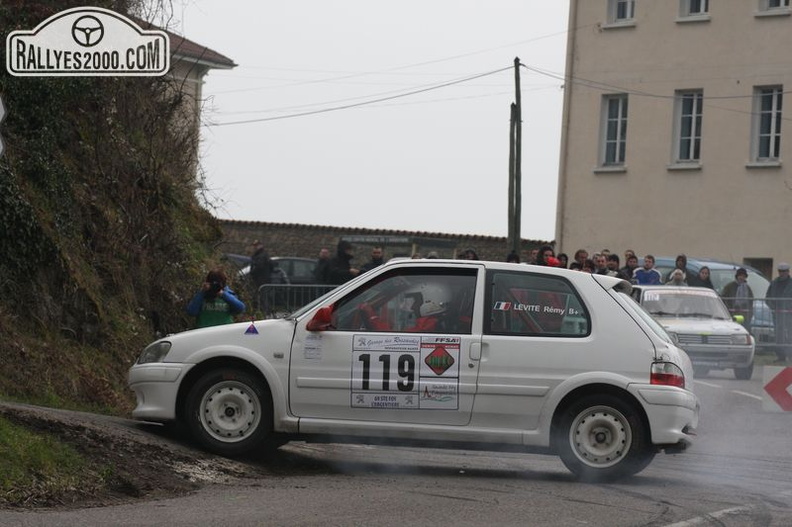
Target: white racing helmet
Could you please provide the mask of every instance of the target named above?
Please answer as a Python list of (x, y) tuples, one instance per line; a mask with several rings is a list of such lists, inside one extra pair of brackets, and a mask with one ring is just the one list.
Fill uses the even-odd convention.
[(415, 291), (421, 293), (423, 302), (419, 307), (419, 313), (421, 317), (437, 315), (445, 312), (451, 298), (451, 292), (447, 286), (443, 284), (431, 283), (422, 283)]

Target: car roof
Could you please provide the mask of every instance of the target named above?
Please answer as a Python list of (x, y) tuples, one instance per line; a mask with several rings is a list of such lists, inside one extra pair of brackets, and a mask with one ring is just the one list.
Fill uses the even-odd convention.
[(717, 292), (707, 287), (687, 286), (656, 285), (643, 285), (637, 284), (632, 286), (634, 290), (643, 291), (653, 291), (676, 292), (683, 292), (688, 293), (693, 292), (697, 293), (704, 292), (718, 296)]
[[(697, 271), (702, 267), (707, 266), (712, 270), (719, 269), (726, 269), (735, 270), (742, 267), (751, 272), (764, 276), (761, 272), (755, 268), (745, 264), (741, 264), (714, 259), (687, 257), (687, 266), (693, 270)], [(675, 267), (676, 256), (670, 257), (658, 256), (655, 259), (655, 265), (662, 267)]]

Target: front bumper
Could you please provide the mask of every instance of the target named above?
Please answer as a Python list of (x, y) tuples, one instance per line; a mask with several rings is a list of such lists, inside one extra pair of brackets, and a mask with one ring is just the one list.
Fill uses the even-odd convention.
[(719, 369), (747, 367), (753, 363), (754, 357), (754, 346), (732, 345), (722, 345), (718, 346), (702, 345), (683, 345), (682, 347), (688, 355), (694, 367), (707, 367)]
[(130, 370), (128, 376), (128, 385), (136, 394), (137, 404), (132, 413), (133, 418), (143, 420), (162, 422), (176, 420), (176, 402), (181, 381), (192, 366), (192, 364), (158, 363), (135, 364)]

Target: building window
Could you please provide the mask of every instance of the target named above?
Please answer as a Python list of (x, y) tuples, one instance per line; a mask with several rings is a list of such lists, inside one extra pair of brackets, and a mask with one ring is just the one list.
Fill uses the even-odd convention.
[(635, 0), (609, 0), (609, 22), (617, 22), (632, 21), (634, 18), (634, 8)]
[(603, 100), (603, 139), (602, 162), (602, 166), (619, 166), (624, 165), (625, 159), (627, 126), (628, 106), (628, 99), (627, 95), (616, 95), (614, 96), (605, 96)]
[(766, 9), (789, 8), (790, 6), (790, 0), (763, 0), (765, 4), (763, 7)]
[(709, 0), (682, 0), (682, 16), (689, 16), (704, 15), (708, 14), (708, 8)]
[(702, 117), (703, 91), (677, 92), (675, 99), (675, 128), (677, 135), (675, 142), (677, 148), (676, 157), (677, 162), (696, 162), (700, 160)]
[(760, 161), (777, 161), (780, 157), (780, 149), (783, 94), (782, 87), (758, 87), (755, 92), (754, 128), (755, 132), (755, 160)]

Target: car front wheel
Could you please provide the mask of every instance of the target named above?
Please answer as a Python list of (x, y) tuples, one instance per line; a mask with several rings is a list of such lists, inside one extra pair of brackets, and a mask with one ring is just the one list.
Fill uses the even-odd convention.
[(739, 380), (750, 380), (752, 376), (754, 368), (753, 361), (749, 366), (740, 368), (734, 368), (735, 378)]
[(272, 404), (269, 392), (260, 380), (245, 371), (233, 368), (223, 368), (204, 374), (191, 388), (186, 399), (186, 421), (191, 434), (206, 450), (225, 456), (233, 456), (248, 452), (264, 445), (272, 430)]
[(585, 396), (568, 406), (560, 417), (554, 435), (554, 441), (560, 457), (565, 466), (582, 481), (611, 481), (640, 472), (652, 461), (656, 452), (649, 439), (648, 431), (641, 418), (640, 410), (633, 405), (609, 394)]

